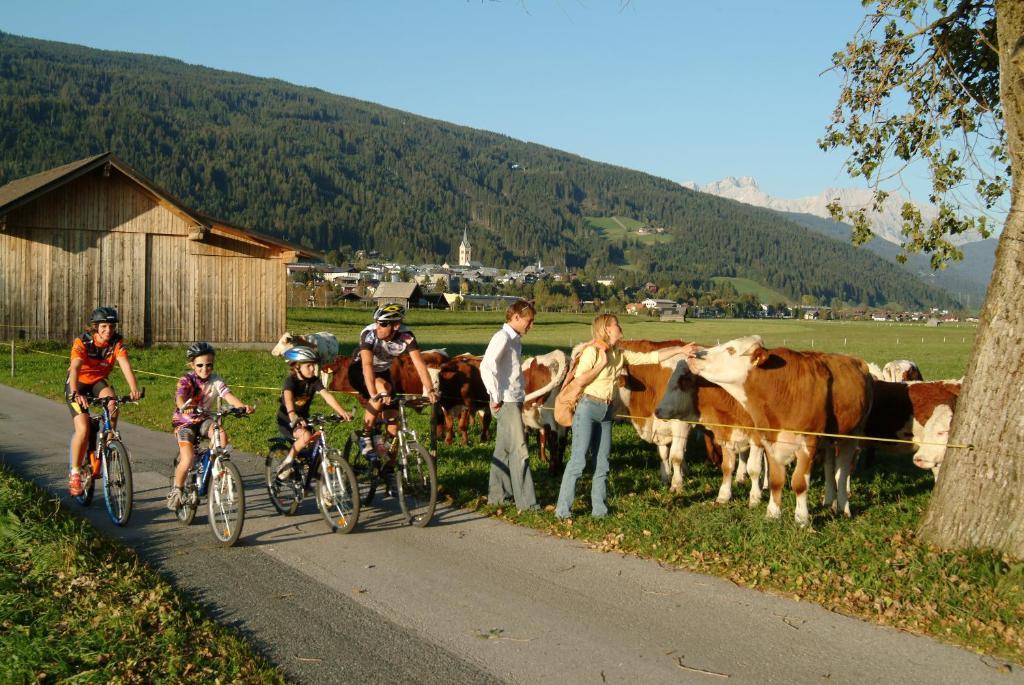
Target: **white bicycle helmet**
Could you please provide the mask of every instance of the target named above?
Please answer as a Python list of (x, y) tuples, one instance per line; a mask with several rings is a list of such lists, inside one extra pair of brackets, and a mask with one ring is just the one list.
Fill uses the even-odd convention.
[(395, 303), (391, 303), (382, 306), (376, 309), (373, 317), (375, 322), (400, 322), (405, 318), (406, 310), (402, 305)]

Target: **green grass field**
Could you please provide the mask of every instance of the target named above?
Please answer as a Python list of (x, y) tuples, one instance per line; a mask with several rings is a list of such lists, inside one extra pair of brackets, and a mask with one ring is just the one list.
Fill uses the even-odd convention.
[[(765, 521), (763, 508), (746, 507), (746, 486), (734, 487), (734, 501), (726, 505), (713, 504), (721, 475), (705, 459), (692, 433), (684, 493), (673, 497), (659, 479), (655, 449), (639, 440), (628, 423), (615, 425), (609, 491), (610, 516), (599, 521), (589, 518), (589, 476), (579, 482), (572, 526), (559, 522), (548, 512), (524, 514), (485, 506), (490, 445), (441, 447), (438, 462), (439, 480), (444, 496), (457, 506), (477, 510), (556, 535), (581, 540), (602, 551), (640, 555), (662, 563), (729, 578), (736, 583), (814, 601), (830, 609), (944, 639), (983, 652), (1024, 662), (1024, 564), (984, 552), (946, 553), (918, 542), (914, 534), (933, 485), (931, 473), (913, 467), (908, 458), (879, 457), (875, 467), (855, 475), (852, 499), (853, 519), (836, 518), (814, 505), (822, 495), (820, 470), (814, 473), (811, 496), (812, 528), (800, 530), (792, 521), (794, 498), (786, 489), (782, 521)], [(755, 332), (769, 345), (855, 354), (880, 364), (897, 357), (916, 360), (927, 378), (959, 377), (964, 373), (976, 330), (971, 326), (928, 327), (867, 322), (717, 320), (673, 324), (626, 316), (620, 318), (627, 338), (680, 339), (712, 344)], [(225, 350), (218, 354), (217, 369), (243, 399), (260, 403), (255, 420), (234, 422), (232, 440), (242, 450), (262, 452), (264, 439), (273, 434), (278, 388), (286, 370), (282, 362), (261, 351)], [(424, 347), (479, 354), (504, 317), (498, 312), (446, 312), (414, 310), (407, 321)], [(171, 377), (139, 375), (149, 388), (145, 402), (126, 410), (126, 419), (161, 431), (169, 428), (174, 378), (185, 369), (180, 347), (132, 350), (135, 368)], [(18, 351), (18, 376), (5, 382), (59, 400), (67, 361), (65, 345), (31, 345), (54, 356)], [(370, 313), (356, 309), (293, 309), (289, 313), (292, 332), (331, 331), (340, 337), (342, 352), (348, 354)], [(590, 317), (540, 312), (534, 328), (524, 339), (525, 354), (536, 354), (588, 340)], [(539, 502), (544, 506), (555, 501), (560, 480), (535, 459), (532, 463)], [(414, 417), (414, 426), (426, 430), (426, 417)]]
[(720, 276), (711, 278), (716, 283), (723, 282), (727, 282), (731, 284), (741, 296), (749, 293), (754, 294), (760, 303), (791, 303), (790, 298), (753, 280), (745, 278)]
[(659, 234), (655, 233), (644, 235), (637, 234), (637, 229), (645, 224), (636, 220), (624, 217), (583, 217), (587, 224), (599, 232), (606, 240), (617, 241), (627, 238), (638, 240), (642, 244), (670, 243), (673, 238), (668, 233)]

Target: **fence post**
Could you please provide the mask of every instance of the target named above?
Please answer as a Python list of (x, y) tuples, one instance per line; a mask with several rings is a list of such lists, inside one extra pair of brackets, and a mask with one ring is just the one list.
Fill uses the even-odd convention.
[(11, 341), (10, 366), (10, 372), (11, 378), (15, 378), (15, 341), (13, 338)]

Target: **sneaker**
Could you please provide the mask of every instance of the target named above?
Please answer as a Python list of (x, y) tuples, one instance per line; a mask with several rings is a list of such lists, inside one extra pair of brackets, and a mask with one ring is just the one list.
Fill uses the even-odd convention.
[(168, 493), (166, 500), (167, 508), (172, 511), (177, 511), (182, 505), (182, 493), (180, 489), (176, 487), (172, 487)]
[(285, 481), (290, 479), (293, 475), (294, 471), (292, 465), (294, 461), (284, 462), (277, 472), (276, 477), (279, 481)]
[(83, 489), (81, 474), (78, 472), (74, 472), (70, 474), (69, 481), (69, 491), (71, 496), (80, 496), (84, 494), (84, 487)]

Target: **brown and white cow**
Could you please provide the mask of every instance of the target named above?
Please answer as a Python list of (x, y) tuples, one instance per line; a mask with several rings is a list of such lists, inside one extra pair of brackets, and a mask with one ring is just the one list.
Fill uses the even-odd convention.
[[(791, 486), (796, 496), (795, 521), (802, 526), (810, 523), (807, 501), (811, 467), (821, 438), (815, 432), (859, 436), (869, 415), (872, 397), (871, 378), (865, 361), (850, 356), (816, 352), (802, 352), (784, 348), (765, 349), (759, 336), (747, 336), (698, 352), (688, 360), (690, 370), (721, 386), (748, 411), (755, 427), (762, 430), (762, 440), (768, 455), (771, 495), (767, 515), (774, 519), (781, 515), (781, 494), (787, 464), (796, 460)], [(849, 516), (849, 477), (857, 447), (857, 440), (839, 439), (836, 450), (825, 449), (825, 504)]]
[(456, 421), (463, 446), (468, 446), (468, 427), (472, 416), (478, 413), (481, 419), (481, 442), (487, 442), (490, 438), (490, 427), (491, 417), (488, 394), (480, 373), (480, 365), (481, 357), (468, 354), (461, 354), (442, 364), (438, 373), (438, 389), (440, 396), (438, 403), (444, 416), (445, 436), (445, 445), (452, 445)]
[(654, 413), (659, 419), (675, 419), (699, 423), (704, 427), (705, 441), (709, 456), (714, 452), (720, 458), (710, 457), (722, 466), (722, 479), (716, 502), (722, 504), (729, 502), (732, 495), (733, 473), (737, 483), (743, 482), (749, 473), (751, 482), (749, 505), (753, 507), (759, 504), (762, 494), (757, 480), (760, 474), (762, 449), (760, 434), (745, 428), (753, 425), (751, 417), (738, 401), (722, 388), (691, 372), (686, 361), (679, 361), (669, 380), (665, 391)]
[(913, 444), (890, 443), (883, 449), (892, 454), (914, 455), (914, 464), (920, 467), (937, 470), (943, 458), (952, 416), (960, 390), (960, 380), (903, 383), (882, 381), (875, 381), (872, 408), (864, 433), (869, 437), (912, 441)]
[(566, 353), (561, 350), (554, 350), (546, 354), (526, 359), (522, 363), (525, 397), (522, 410), (524, 427), (538, 431), (538, 443), (540, 460), (548, 462), (550, 473), (555, 474), (561, 471), (567, 434), (567, 429), (554, 420), (554, 399), (567, 374), (569, 361)]
[[(422, 394), (424, 388), (410, 357), (403, 355), (393, 360), (389, 371), (393, 384), (393, 393)], [(339, 354), (332, 363), (321, 366), (321, 374), (326, 378), (324, 386), (333, 391), (355, 393), (348, 379), (348, 369), (354, 358)], [(438, 390), (438, 375), (440, 367), (449, 359), (447, 352), (443, 349), (420, 352), (433, 383), (434, 389)]]
[(891, 361), (885, 364), (882, 369), (881, 380), (889, 382), (899, 382), (920, 381), (924, 380), (919, 368), (915, 362), (905, 359)]

